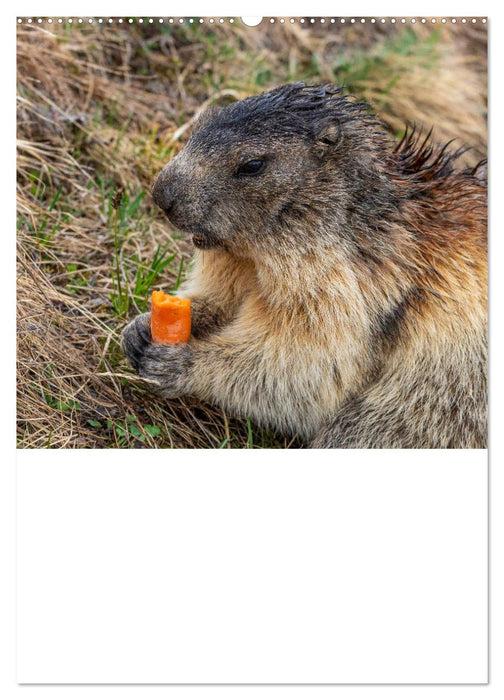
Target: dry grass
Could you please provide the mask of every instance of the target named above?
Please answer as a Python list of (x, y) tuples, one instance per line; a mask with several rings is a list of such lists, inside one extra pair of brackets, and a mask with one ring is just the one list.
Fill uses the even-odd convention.
[[(427, 27), (292, 25), (247, 28), (237, 25), (214, 26), (119, 25), (73, 27), (52, 25), (18, 26), (18, 443), (20, 447), (196, 447), (299, 447), (191, 399), (160, 404), (153, 399), (122, 357), (116, 342), (126, 319), (146, 308), (148, 294), (155, 285), (175, 286), (189, 264), (192, 249), (155, 209), (148, 194), (155, 173), (183, 146), (202, 104), (229, 102), (291, 80), (337, 81), (371, 102), (393, 132), (402, 132), (405, 120), (434, 127), (439, 140), (456, 138), (475, 148), (464, 157), (473, 164), (486, 153), (486, 37), (485, 26)], [(126, 193), (119, 211), (110, 204), (119, 187)]]

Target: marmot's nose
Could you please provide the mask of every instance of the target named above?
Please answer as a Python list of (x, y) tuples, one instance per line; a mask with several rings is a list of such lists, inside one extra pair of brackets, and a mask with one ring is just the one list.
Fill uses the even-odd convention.
[(174, 203), (174, 198), (172, 189), (162, 176), (158, 176), (152, 190), (152, 196), (155, 202), (165, 213), (169, 213)]

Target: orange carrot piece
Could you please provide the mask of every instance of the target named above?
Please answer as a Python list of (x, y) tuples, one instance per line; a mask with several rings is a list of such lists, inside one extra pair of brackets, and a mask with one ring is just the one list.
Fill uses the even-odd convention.
[(151, 323), (151, 330), (152, 338), (155, 343), (169, 344), (182, 343), (187, 342), (190, 336), (191, 326), (190, 300), (167, 295), (162, 290), (157, 290), (152, 292)]

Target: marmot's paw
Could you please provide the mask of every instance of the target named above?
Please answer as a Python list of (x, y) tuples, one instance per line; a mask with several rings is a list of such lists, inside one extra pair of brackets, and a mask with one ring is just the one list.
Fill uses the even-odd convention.
[(188, 385), (189, 375), (192, 365), (192, 347), (187, 344), (166, 345), (156, 344), (149, 344), (139, 361), (138, 372), (141, 377), (157, 383), (157, 386), (153, 385), (151, 389), (165, 398), (175, 398), (188, 393)]
[(151, 345), (152, 341), (150, 326), (150, 313), (145, 313), (138, 316), (126, 326), (122, 333), (121, 340), (121, 347), (133, 368), (138, 371), (140, 363), (146, 348)]
[(187, 393), (187, 379), (192, 363), (192, 354), (190, 346), (186, 344), (169, 345), (155, 344), (152, 341), (150, 326), (150, 313), (146, 313), (136, 317), (123, 331), (121, 339), (121, 346), (130, 363), (140, 376), (158, 384), (152, 386), (152, 390), (166, 398), (173, 398)]

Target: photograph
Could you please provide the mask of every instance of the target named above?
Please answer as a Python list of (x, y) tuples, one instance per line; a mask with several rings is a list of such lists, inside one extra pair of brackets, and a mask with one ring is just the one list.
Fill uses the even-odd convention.
[(239, 17), (18, 18), (17, 23), (17, 448), (22, 449), (487, 449), (487, 26), (486, 19), (269, 17), (250, 27)]

